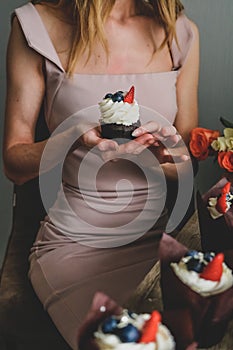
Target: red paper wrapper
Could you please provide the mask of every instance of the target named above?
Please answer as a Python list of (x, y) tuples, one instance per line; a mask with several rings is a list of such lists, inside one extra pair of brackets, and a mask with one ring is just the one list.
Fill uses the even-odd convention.
[(197, 342), (199, 347), (209, 347), (214, 345), (221, 341), (227, 328), (229, 322), (233, 315), (233, 287), (226, 291), (216, 295), (207, 297), (202, 296), (192, 290), (182, 282), (175, 274), (170, 265), (173, 262), (179, 262), (188, 250), (187, 248), (168, 235), (164, 234), (160, 244), (161, 280), (161, 285), (164, 308), (164, 319), (166, 325), (166, 314), (168, 319), (167, 323), (171, 331), (175, 336), (179, 349), (185, 349), (188, 343)]
[(100, 323), (102, 323), (104, 319), (111, 315), (120, 315), (123, 309), (113, 300), (102, 292), (97, 292), (94, 297), (91, 308), (86, 317), (79, 330), (78, 335), (78, 350), (99, 350), (99, 348), (96, 344), (93, 337), (94, 332), (96, 331)]
[[(227, 178), (223, 178), (216, 184), (206, 193), (201, 196), (199, 192), (197, 194), (197, 205), (202, 247), (204, 251), (212, 251), (219, 252), (228, 249), (233, 249), (233, 206), (222, 216), (214, 220), (210, 215), (208, 208), (207, 210), (208, 201), (210, 197), (218, 197), (220, 194), (223, 187), (227, 182)], [(233, 186), (231, 186), (231, 191), (233, 194)]]

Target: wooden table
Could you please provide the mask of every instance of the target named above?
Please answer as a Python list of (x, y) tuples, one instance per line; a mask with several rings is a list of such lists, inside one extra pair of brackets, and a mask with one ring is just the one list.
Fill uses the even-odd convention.
[[(154, 266), (137, 289), (132, 297), (127, 304), (126, 307), (132, 310), (139, 312), (150, 312), (156, 309), (161, 311), (163, 307), (162, 305), (160, 285), (160, 267), (158, 261)], [(177, 233), (176, 239), (190, 249), (201, 250), (200, 234), (198, 220), (197, 212), (195, 212), (188, 222), (178, 234)], [(232, 320), (224, 337), (221, 342), (215, 346), (207, 349), (209, 350), (233, 350), (233, 320)], [(205, 349), (198, 349), (201, 350), (207, 350)]]

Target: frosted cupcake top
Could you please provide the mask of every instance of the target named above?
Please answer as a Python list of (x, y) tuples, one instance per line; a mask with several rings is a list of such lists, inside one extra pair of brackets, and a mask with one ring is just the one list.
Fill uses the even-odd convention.
[(124, 309), (122, 314), (118, 316), (110, 316), (102, 323), (94, 334), (95, 338), (100, 350), (175, 350), (175, 342), (169, 330), (165, 326), (161, 324), (161, 317), (159, 312), (155, 311), (151, 314), (141, 314), (131, 313)]
[(233, 286), (233, 278), (232, 271), (224, 262), (224, 255), (220, 253), (216, 255), (212, 252), (203, 253), (192, 250), (187, 253), (180, 261), (179, 263), (171, 263), (171, 267), (175, 273), (183, 283), (189, 286), (190, 288), (204, 297), (214, 295), (223, 292)]
[(221, 194), (217, 197), (210, 197), (208, 201), (208, 205), (207, 207), (212, 218), (216, 219), (222, 216), (230, 209), (233, 202), (233, 195), (230, 191), (231, 185), (230, 181), (225, 184), (221, 190)]
[(135, 123), (139, 120), (139, 107), (137, 102), (134, 98), (135, 89), (133, 85), (129, 91), (125, 92), (121, 91), (118, 91), (114, 93), (110, 93), (106, 94), (103, 100), (99, 102), (99, 106), (101, 114), (100, 121), (101, 124), (121, 124), (127, 126), (129, 126)]

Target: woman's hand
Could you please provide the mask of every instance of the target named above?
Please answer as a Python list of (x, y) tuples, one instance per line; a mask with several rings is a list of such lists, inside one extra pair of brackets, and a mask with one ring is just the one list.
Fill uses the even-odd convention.
[[(178, 144), (181, 139), (180, 135), (178, 135), (176, 130), (174, 126), (162, 126), (155, 122), (151, 121), (136, 129), (132, 134), (135, 138), (135, 139), (124, 144), (118, 146), (117, 150), (107, 151), (102, 155), (105, 160), (116, 160), (125, 154), (140, 155), (140, 159), (145, 165), (149, 166), (146, 161), (146, 159), (143, 160), (144, 153), (147, 148), (154, 154), (158, 161), (162, 164), (168, 162), (168, 163), (181, 162), (185, 161), (189, 158), (188, 154), (183, 154), (177, 151), (177, 154), (171, 155), (170, 149)], [(154, 166), (151, 163), (150, 166)]]
[(78, 134), (82, 134), (81, 135), (78, 139), (77, 143), (75, 144), (76, 148), (78, 144), (86, 147), (87, 148), (91, 149), (97, 146), (98, 150), (102, 152), (112, 151), (116, 151), (119, 147), (116, 141), (108, 139), (105, 139), (101, 137), (101, 133), (100, 126), (94, 126), (91, 128), (89, 124), (89, 129), (86, 124), (85, 126), (78, 126)]

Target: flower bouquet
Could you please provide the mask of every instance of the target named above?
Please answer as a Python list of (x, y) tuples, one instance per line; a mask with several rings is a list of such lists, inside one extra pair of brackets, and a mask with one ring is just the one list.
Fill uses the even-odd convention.
[(205, 160), (209, 156), (214, 156), (218, 163), (220, 167), (224, 169), (229, 172), (233, 172), (233, 123), (230, 122), (223, 118), (219, 118), (224, 127), (223, 134), (222, 136), (218, 130), (212, 130), (200, 127), (194, 128), (191, 132), (190, 144), (189, 145), (191, 153), (197, 160)]
[(222, 136), (218, 130), (213, 130), (202, 128), (196, 128), (192, 130), (190, 141), (190, 150), (193, 156), (198, 160), (203, 160), (210, 156), (212, 156), (218, 163), (220, 167), (224, 169), (225, 176), (213, 186), (204, 194), (197, 193), (197, 205), (200, 228), (202, 246), (203, 250), (210, 250), (219, 251), (227, 249), (233, 249), (233, 188), (230, 181), (233, 175), (233, 124), (223, 118), (219, 118), (224, 127)]

